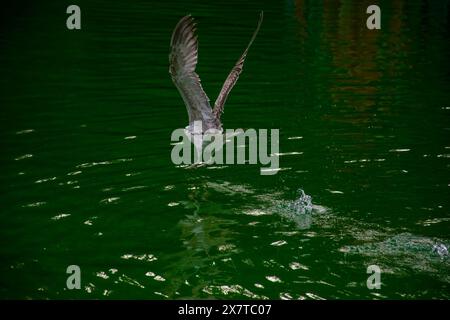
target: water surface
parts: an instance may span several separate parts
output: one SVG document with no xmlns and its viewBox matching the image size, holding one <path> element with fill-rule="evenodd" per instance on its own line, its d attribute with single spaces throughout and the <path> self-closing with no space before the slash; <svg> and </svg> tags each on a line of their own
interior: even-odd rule
<svg viewBox="0 0 450 320">
<path fill-rule="evenodd" d="M 448 257 L 441 257 L 432 247 L 437 243 L 449 246 L 449 166 L 450 148 L 449 1 L 381 1 L 382 29 L 374 32 L 366 29 L 366 1 L 247 1 L 245 8 L 236 1 L 163 1 L 129 1 L 125 4 L 98 0 L 77 2 L 82 11 L 82 29 L 76 32 L 65 29 L 66 3 L 36 3 L 7 10 L 0 33 L 0 107 L 1 167 L 0 298 L 123 298 L 159 299 L 172 298 L 373 299 L 450 298 L 450 267 Z M 223 120 L 228 128 L 280 128 L 280 171 L 274 176 L 260 176 L 260 165 L 215 166 L 189 170 L 171 164 L 170 132 L 187 124 L 186 110 L 168 74 L 168 55 L 170 35 L 178 19 L 189 12 L 198 20 L 199 46 L 198 72 L 209 98 L 214 101 L 224 79 L 247 44 L 256 25 L 260 9 L 264 11 L 264 23 L 248 55 L 242 76 L 228 99 Z M 82 290 L 66 290 L 67 265 L 79 265 L 82 272 Z M 366 268 L 375 263 L 382 271 L 382 290 L 368 290 Z M 312 198 L 311 210 L 292 212 L 301 189 Z"/>
</svg>

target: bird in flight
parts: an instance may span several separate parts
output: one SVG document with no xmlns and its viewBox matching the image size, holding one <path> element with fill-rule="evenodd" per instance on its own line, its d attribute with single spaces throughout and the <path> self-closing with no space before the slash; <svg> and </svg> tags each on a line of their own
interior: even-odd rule
<svg viewBox="0 0 450 320">
<path fill-rule="evenodd" d="M 253 42 L 260 28 L 263 18 L 263 12 L 261 11 L 258 24 L 248 45 L 243 53 L 232 69 L 225 81 L 219 94 L 214 104 L 214 108 L 211 107 L 209 100 L 201 85 L 200 79 L 198 75 L 195 71 L 198 59 L 198 44 L 194 19 L 189 15 L 180 19 L 173 32 L 170 45 L 171 47 L 169 58 L 170 65 L 169 72 L 174 83 L 181 95 L 186 106 L 189 118 L 189 125 L 185 129 L 190 133 L 194 133 L 194 123 L 201 122 L 202 133 L 206 131 L 211 132 L 223 133 L 223 129 L 221 119 L 220 119 L 224 109 L 224 105 L 231 90 L 236 83 L 242 71 L 244 62 L 249 49 Z"/>
</svg>

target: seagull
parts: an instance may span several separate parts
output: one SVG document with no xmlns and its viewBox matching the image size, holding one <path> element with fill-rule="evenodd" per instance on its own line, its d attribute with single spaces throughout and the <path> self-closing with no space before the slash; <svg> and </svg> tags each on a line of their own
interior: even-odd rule
<svg viewBox="0 0 450 320">
<path fill-rule="evenodd" d="M 169 56 L 170 65 L 169 70 L 172 80 L 180 93 L 186 106 L 189 118 L 189 124 L 184 131 L 190 134 L 198 133 L 194 125 L 201 124 L 201 134 L 207 132 L 220 134 L 224 131 L 221 119 L 225 103 L 230 92 L 236 83 L 243 69 L 244 62 L 250 47 L 255 39 L 263 20 L 263 13 L 261 10 L 259 21 L 251 39 L 248 45 L 243 53 L 232 69 L 225 81 L 212 109 L 208 97 L 202 88 L 200 79 L 198 75 L 195 71 L 198 60 L 198 43 L 196 33 L 196 24 L 190 14 L 180 19 L 173 32 L 170 44 L 171 50 Z"/>
</svg>

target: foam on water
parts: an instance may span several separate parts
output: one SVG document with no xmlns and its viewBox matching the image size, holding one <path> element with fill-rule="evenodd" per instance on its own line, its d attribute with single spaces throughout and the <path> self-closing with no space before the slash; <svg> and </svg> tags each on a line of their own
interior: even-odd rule
<svg viewBox="0 0 450 320">
<path fill-rule="evenodd" d="M 359 255 L 370 260 L 376 259 L 381 268 L 390 273 L 399 274 L 414 272 L 426 273 L 449 283 L 450 279 L 448 273 L 450 266 L 450 262 L 447 249 L 449 244 L 446 240 L 416 235 L 409 233 L 402 233 L 387 238 L 381 241 L 365 243 L 358 245 L 345 246 L 340 249 L 341 252 L 353 255 Z"/>
</svg>

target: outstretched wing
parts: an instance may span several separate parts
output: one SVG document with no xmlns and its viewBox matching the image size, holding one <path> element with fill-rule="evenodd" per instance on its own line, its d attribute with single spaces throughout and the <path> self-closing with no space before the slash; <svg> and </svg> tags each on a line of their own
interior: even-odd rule
<svg viewBox="0 0 450 320">
<path fill-rule="evenodd" d="M 223 114 L 224 105 L 229 94 L 232 89 L 236 83 L 242 71 L 244 62 L 247 55 L 248 51 L 254 40 L 259 30 L 263 20 L 263 11 L 261 11 L 259 21 L 256 29 L 246 49 L 229 74 L 223 85 L 223 86 L 215 102 L 213 112 L 215 118 L 219 120 L 222 112 Z"/>
<path fill-rule="evenodd" d="M 169 57 L 170 66 L 169 72 L 175 85 L 179 91 L 183 99 L 187 109 L 190 123 L 197 120 L 207 121 L 211 123 L 213 120 L 212 110 L 208 98 L 201 85 L 199 76 L 195 71 L 198 58 L 198 45 L 194 20 L 190 15 L 182 18 L 176 26 L 173 32 L 171 40 L 171 51 Z"/>
</svg>

